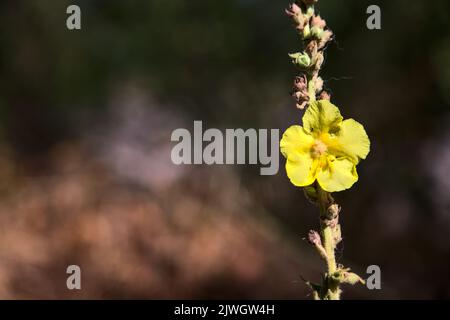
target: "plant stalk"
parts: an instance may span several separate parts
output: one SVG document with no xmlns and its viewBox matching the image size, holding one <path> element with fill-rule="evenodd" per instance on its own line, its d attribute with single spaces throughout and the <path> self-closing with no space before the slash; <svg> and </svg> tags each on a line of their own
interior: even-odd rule
<svg viewBox="0 0 450 320">
<path fill-rule="evenodd" d="M 336 239 L 335 231 L 338 224 L 338 216 L 330 215 L 330 207 L 333 203 L 333 200 L 330 194 L 322 189 L 319 185 L 317 185 L 318 197 L 318 203 L 320 211 L 320 231 L 322 243 L 326 253 L 326 257 L 327 271 L 325 275 L 323 284 L 324 290 L 324 299 L 329 300 L 339 300 L 340 296 L 339 281 L 336 281 L 333 277 L 337 270 L 337 266 L 335 257 Z"/>
</svg>

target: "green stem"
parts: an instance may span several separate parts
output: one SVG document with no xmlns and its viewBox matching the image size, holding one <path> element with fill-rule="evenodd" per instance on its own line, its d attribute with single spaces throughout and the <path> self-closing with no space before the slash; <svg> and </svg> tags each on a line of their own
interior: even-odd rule
<svg viewBox="0 0 450 320">
<path fill-rule="evenodd" d="M 330 227 L 324 226 L 322 226 L 321 233 L 322 233 L 323 241 L 323 245 L 325 249 L 327 256 L 326 263 L 327 261 L 328 274 L 330 274 L 334 273 L 337 269 L 335 258 L 334 247 L 333 233 Z"/>
<path fill-rule="evenodd" d="M 308 89 L 309 101 L 312 102 L 316 100 L 316 96 L 315 89 L 314 81 L 312 76 L 308 76 L 307 78 L 308 84 Z"/>
<path fill-rule="evenodd" d="M 335 256 L 335 239 L 333 230 L 331 226 L 327 224 L 328 214 L 328 209 L 331 203 L 330 200 L 330 194 L 318 186 L 317 185 L 318 193 L 318 202 L 320 210 L 321 221 L 320 225 L 321 229 L 322 243 L 326 253 L 327 273 L 325 277 L 324 283 L 325 295 L 324 299 L 335 300 L 340 300 L 340 295 L 339 282 L 333 280 L 332 276 L 337 270 L 337 266 Z"/>
</svg>

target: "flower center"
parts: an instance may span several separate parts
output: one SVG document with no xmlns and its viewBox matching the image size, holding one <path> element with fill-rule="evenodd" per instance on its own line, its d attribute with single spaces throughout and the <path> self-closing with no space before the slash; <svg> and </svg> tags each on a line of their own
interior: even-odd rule
<svg viewBox="0 0 450 320">
<path fill-rule="evenodd" d="M 328 148 L 327 147 L 321 140 L 315 140 L 314 144 L 312 145 L 311 152 L 311 156 L 314 158 L 318 158 L 326 152 Z"/>
</svg>

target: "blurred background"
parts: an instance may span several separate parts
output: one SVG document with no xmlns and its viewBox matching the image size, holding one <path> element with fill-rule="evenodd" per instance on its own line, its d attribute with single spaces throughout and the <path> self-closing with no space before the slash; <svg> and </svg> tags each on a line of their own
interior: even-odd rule
<svg viewBox="0 0 450 320">
<path fill-rule="evenodd" d="M 56 1 L 47 0 L 2 0 L 0 6 L 0 298 L 50 299 L 57 298 L 270 298 L 309 299 L 308 290 L 300 277 L 318 281 L 324 265 L 302 238 L 318 224 L 317 210 L 286 177 L 282 156 L 277 176 L 259 176 L 259 166 L 175 166 L 170 161 L 172 131 L 177 128 L 192 129 L 194 120 L 202 120 L 205 128 L 285 128 L 300 122 L 302 114 L 289 95 L 295 70 L 286 54 L 300 50 L 300 43 L 284 10 L 289 1 L 249 0 L 210 1 L 114 0 Z M 413 1 L 320 0 L 317 8 L 336 35 L 336 40 L 328 46 L 322 77 L 345 118 L 352 117 L 363 123 L 373 144 L 368 158 L 358 166 L 359 181 L 352 189 L 334 195 L 343 208 L 341 219 L 344 240 L 337 253 L 339 261 L 365 277 L 367 265 L 380 265 L 382 274 L 382 290 L 370 290 L 361 286 L 344 288 L 344 299 L 450 298 L 450 33 L 450 5 L 447 0 Z M 66 7 L 72 3 L 82 7 L 82 31 L 69 31 L 66 27 Z M 69 291 L 66 287 L 66 267 L 72 263 L 82 267 L 82 291 Z M 382 9 L 382 30 L 369 31 L 366 27 L 366 8 L 377 3 Z"/>
</svg>

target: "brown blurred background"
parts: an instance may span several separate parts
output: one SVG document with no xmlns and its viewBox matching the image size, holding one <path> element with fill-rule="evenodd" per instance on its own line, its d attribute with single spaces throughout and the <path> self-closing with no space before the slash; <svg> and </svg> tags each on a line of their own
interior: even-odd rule
<svg viewBox="0 0 450 320">
<path fill-rule="evenodd" d="M 278 176 L 259 176 L 259 166 L 174 166 L 170 160 L 170 135 L 173 129 L 184 127 L 192 130 L 193 120 L 202 120 L 205 128 L 278 128 L 282 131 L 301 120 L 301 112 L 294 107 L 289 92 L 295 71 L 286 54 L 300 48 L 295 32 L 283 11 L 287 1 L 249 0 L 212 1 L 114 0 L 57 1 L 45 0 L 3 0 L 0 5 L 0 298 L 284 298 L 297 299 L 310 298 L 300 276 L 318 281 L 324 265 L 302 238 L 318 224 L 317 209 L 304 198 L 301 190 L 292 186 L 285 175 L 281 158 Z M 349 299 L 450 298 L 450 290 L 450 64 L 450 6 L 448 0 L 424 1 L 332 1 L 320 0 L 317 8 L 337 36 L 328 48 L 322 75 L 344 117 L 352 117 L 364 124 L 373 144 L 370 155 L 359 167 L 360 181 L 351 189 L 335 196 L 343 208 L 342 219 L 344 241 L 338 251 L 338 260 L 364 276 L 367 265 L 380 265 L 382 273 L 382 290 L 369 290 L 363 287 L 346 287 L 344 297 Z M 73 2 L 82 8 L 82 31 L 66 30 L 66 7 Z M 82 268 L 82 291 L 69 291 L 66 287 L 66 267 L 74 263 Z M 366 7 L 377 3 L 382 9 L 382 30 L 371 31 L 366 28 Z"/>
</svg>

